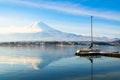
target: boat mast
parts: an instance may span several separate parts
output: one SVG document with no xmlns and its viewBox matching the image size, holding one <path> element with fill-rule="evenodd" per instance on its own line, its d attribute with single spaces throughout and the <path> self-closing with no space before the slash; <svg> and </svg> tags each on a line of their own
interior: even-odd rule
<svg viewBox="0 0 120 80">
<path fill-rule="evenodd" d="M 93 21 L 92 20 L 93 16 L 91 16 L 91 43 L 93 43 L 93 27 L 92 23 Z"/>
<path fill-rule="evenodd" d="M 93 16 L 91 16 L 91 43 L 89 48 L 92 48 L 93 46 L 93 25 L 92 22 L 93 24 L 92 18 L 93 20 Z"/>
</svg>

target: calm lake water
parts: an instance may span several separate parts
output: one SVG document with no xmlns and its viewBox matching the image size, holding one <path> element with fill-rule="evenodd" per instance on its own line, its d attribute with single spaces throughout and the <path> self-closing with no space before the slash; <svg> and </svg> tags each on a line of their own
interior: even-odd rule
<svg viewBox="0 0 120 80">
<path fill-rule="evenodd" d="M 87 57 L 79 57 L 74 55 L 77 49 L 84 47 L 87 47 L 85 46 L 35 46 L 25 47 L 21 46 L 23 47 L 0 47 L 0 80 L 92 80 L 120 80 L 120 58 L 102 57 L 94 58 L 93 61 L 93 65 Z M 103 51 L 120 51 L 120 47 L 110 46 L 95 46 L 99 48 Z"/>
</svg>

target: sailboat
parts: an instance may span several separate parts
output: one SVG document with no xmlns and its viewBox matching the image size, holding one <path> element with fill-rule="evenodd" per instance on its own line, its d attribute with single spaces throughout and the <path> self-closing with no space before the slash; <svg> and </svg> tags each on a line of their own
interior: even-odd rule
<svg viewBox="0 0 120 80">
<path fill-rule="evenodd" d="M 77 50 L 76 54 L 80 54 L 89 53 L 100 53 L 100 50 L 98 49 L 94 49 L 93 46 L 93 23 L 92 25 L 93 20 L 92 22 L 93 16 L 91 16 L 91 42 L 89 48 L 86 48 Z"/>
</svg>

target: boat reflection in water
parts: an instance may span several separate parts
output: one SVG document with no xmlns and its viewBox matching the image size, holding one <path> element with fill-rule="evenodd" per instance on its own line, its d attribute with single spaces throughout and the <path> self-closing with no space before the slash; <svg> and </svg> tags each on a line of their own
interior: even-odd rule
<svg viewBox="0 0 120 80">
<path fill-rule="evenodd" d="M 113 55 L 98 55 L 100 54 L 96 55 L 98 54 L 92 55 L 94 54 L 86 55 L 76 55 L 75 53 L 75 55 L 83 58 L 87 58 L 91 63 L 91 80 L 95 79 L 94 78 L 94 69 L 93 71 L 94 67 L 94 59 L 103 57 L 107 57 L 120 58 L 120 54 L 115 55 L 111 54 Z"/>
</svg>

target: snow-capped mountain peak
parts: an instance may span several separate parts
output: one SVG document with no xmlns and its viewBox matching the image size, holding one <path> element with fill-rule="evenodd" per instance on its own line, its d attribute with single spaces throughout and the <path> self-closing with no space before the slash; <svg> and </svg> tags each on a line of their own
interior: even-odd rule
<svg viewBox="0 0 120 80">
<path fill-rule="evenodd" d="M 46 24 L 42 22 L 36 22 L 32 25 L 32 29 L 40 29 L 42 31 L 51 31 L 56 30 L 50 27 Z"/>
<path fill-rule="evenodd" d="M 32 24 L 32 28 L 38 28 L 39 27 L 38 24 L 40 22 L 35 21 L 37 22 L 34 22 L 33 26 Z"/>
</svg>

